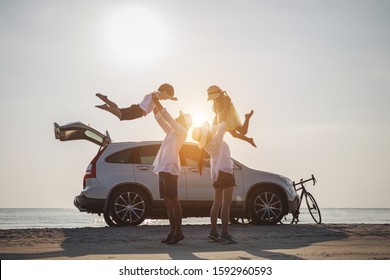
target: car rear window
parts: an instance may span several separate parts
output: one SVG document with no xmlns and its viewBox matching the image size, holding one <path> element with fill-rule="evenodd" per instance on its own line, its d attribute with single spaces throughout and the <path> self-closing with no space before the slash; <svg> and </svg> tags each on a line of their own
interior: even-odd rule
<svg viewBox="0 0 390 280">
<path fill-rule="evenodd" d="M 136 163 L 148 165 L 152 165 L 154 161 L 160 147 L 160 145 L 153 145 L 151 146 L 146 146 L 139 148 L 139 155 L 138 162 L 133 162 Z"/>
<path fill-rule="evenodd" d="M 106 158 L 106 162 L 113 163 L 137 164 L 152 165 L 159 149 L 161 145 L 148 145 L 146 146 L 132 148 L 124 150 L 114 153 Z"/>
<path fill-rule="evenodd" d="M 127 149 L 119 152 L 117 152 L 111 155 L 106 158 L 106 162 L 113 163 L 130 163 L 130 159 L 132 152 L 135 152 L 131 149 Z"/>
</svg>

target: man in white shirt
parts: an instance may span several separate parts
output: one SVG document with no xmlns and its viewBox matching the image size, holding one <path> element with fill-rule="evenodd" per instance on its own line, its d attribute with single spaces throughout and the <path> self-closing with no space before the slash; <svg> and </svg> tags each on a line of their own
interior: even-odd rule
<svg viewBox="0 0 390 280">
<path fill-rule="evenodd" d="M 188 130 L 192 125 L 192 119 L 190 115 L 181 113 L 176 119 L 173 119 L 166 109 L 162 107 L 157 97 L 153 95 L 153 100 L 155 104 L 153 111 L 155 115 L 155 119 L 164 131 L 166 135 L 160 148 L 153 164 L 154 168 L 154 172 L 159 174 L 159 181 L 160 197 L 164 199 L 167 209 L 167 213 L 171 228 L 169 233 L 166 238 L 161 242 L 171 245 L 176 244 L 185 238 L 181 228 L 182 220 L 182 211 L 178 196 L 178 178 L 181 168 L 179 152 L 186 139 Z"/>
</svg>

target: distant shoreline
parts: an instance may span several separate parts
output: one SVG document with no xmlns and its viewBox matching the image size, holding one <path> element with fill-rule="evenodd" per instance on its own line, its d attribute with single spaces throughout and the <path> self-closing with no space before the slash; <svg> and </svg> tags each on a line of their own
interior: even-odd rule
<svg viewBox="0 0 390 280">
<path fill-rule="evenodd" d="M 51 228 L 75 228 L 88 227 L 101 228 L 107 226 L 102 215 L 82 213 L 75 209 L 49 208 L 0 208 L 0 230 L 13 229 L 25 229 L 34 228 L 38 229 Z M 323 223 L 330 224 L 390 224 L 390 208 L 349 208 L 323 208 L 321 211 Z M 208 216 L 203 218 L 187 218 L 183 219 L 183 225 L 210 225 L 210 220 Z M 314 222 L 307 209 L 302 209 L 299 224 L 313 224 Z M 147 219 L 141 226 L 156 225 L 169 225 L 168 219 Z"/>
<path fill-rule="evenodd" d="M 109 260 L 118 259 L 202 259 L 264 259 L 287 260 L 293 259 L 330 260 L 365 260 L 390 259 L 390 224 L 300 224 L 292 225 L 257 226 L 253 225 L 231 225 L 231 232 L 239 242 L 238 244 L 223 244 L 211 241 L 206 237 L 210 229 L 210 225 L 183 225 L 186 238 L 178 244 L 173 246 L 162 244 L 159 239 L 164 238 L 169 229 L 167 225 L 112 228 L 107 227 L 19 229 L 0 230 L 0 259 L 7 260 L 57 259 L 59 260 L 74 259 Z"/>
</svg>

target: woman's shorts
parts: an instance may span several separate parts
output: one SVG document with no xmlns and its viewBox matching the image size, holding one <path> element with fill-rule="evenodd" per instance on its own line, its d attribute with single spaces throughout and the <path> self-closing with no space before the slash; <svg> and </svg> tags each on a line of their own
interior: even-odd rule
<svg viewBox="0 0 390 280">
<path fill-rule="evenodd" d="M 159 172 L 159 184 L 160 198 L 170 198 L 177 197 L 178 195 L 178 176 L 172 174 L 167 172 Z"/>
<path fill-rule="evenodd" d="M 120 109 L 122 115 L 120 119 L 121 120 L 131 120 L 143 117 L 145 114 L 144 110 L 140 108 L 141 107 L 137 104 L 134 104 L 129 107 Z"/>
<path fill-rule="evenodd" d="M 235 179 L 234 175 L 233 174 L 221 171 L 219 171 L 217 181 L 214 182 L 214 188 L 226 188 L 234 186 L 236 186 Z"/>
</svg>

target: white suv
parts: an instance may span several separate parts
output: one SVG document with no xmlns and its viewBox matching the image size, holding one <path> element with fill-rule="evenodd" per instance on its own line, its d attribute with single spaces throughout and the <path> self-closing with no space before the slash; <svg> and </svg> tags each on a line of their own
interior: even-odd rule
<svg viewBox="0 0 390 280">
<path fill-rule="evenodd" d="M 61 126 L 54 122 L 55 138 L 64 141 L 83 139 L 99 145 L 99 150 L 88 166 L 84 178 L 83 190 L 74 200 L 74 205 L 82 212 L 103 214 L 107 224 L 111 226 L 137 225 L 141 223 L 147 218 L 167 218 L 164 202 L 159 196 L 158 175 L 154 173 L 152 164 L 162 141 L 123 142 L 113 143 L 108 133 L 104 135 L 86 124 L 81 122 L 75 122 Z M 234 165 L 234 173 L 237 185 L 234 190 L 231 212 L 232 222 L 249 221 L 255 224 L 276 224 L 286 215 L 296 209 L 300 199 L 294 188 L 291 180 L 283 176 L 267 172 L 254 170 L 247 167 L 233 159 Z M 193 143 L 185 143 L 180 151 L 182 169 L 178 182 L 178 194 L 183 210 L 183 217 L 205 217 L 209 216 L 214 194 L 210 176 L 209 157 L 205 157 L 203 176 L 199 174 L 197 164 L 200 152 L 198 146 Z"/>
</svg>

